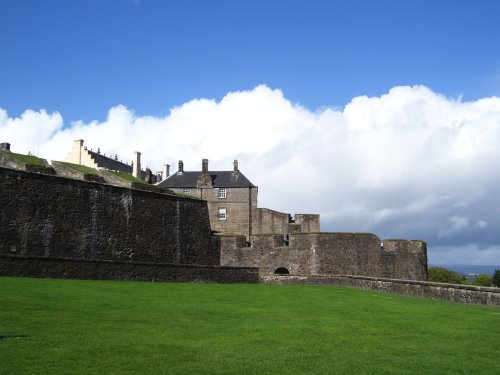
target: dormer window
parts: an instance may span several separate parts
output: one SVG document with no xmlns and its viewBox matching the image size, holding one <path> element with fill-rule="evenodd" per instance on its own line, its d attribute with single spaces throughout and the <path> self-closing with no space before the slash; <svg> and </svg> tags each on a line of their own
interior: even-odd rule
<svg viewBox="0 0 500 375">
<path fill-rule="evenodd" d="M 221 199 L 226 199 L 227 197 L 227 192 L 226 188 L 219 188 L 218 193 L 218 198 Z"/>
</svg>

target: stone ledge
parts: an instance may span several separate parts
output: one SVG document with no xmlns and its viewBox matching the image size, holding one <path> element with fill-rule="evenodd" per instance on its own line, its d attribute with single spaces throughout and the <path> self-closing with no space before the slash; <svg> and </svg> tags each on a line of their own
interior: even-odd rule
<svg viewBox="0 0 500 375">
<path fill-rule="evenodd" d="M 421 281 L 380 278 L 350 275 L 329 275 L 307 276 L 294 276 L 284 275 L 276 276 L 261 276 L 261 282 L 265 283 L 284 284 L 296 284 L 339 285 L 379 291 L 410 296 L 417 296 L 454 302 L 495 306 L 500 306 L 500 288 L 482 287 Z"/>
<path fill-rule="evenodd" d="M 193 282 L 242 283 L 259 283 L 258 269 L 249 267 L 230 267 L 199 265 L 169 264 L 165 263 L 133 262 L 101 260 L 87 260 L 68 258 L 31 257 L 8 255 L 0 255 L 0 276 L 29 277 L 75 279 L 118 280 L 141 281 L 174 282 Z"/>
</svg>

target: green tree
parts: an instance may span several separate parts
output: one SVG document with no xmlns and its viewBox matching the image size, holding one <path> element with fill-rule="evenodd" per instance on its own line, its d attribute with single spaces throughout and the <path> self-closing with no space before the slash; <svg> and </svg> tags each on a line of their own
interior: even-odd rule
<svg viewBox="0 0 500 375">
<path fill-rule="evenodd" d="M 459 274 L 453 271 L 440 267 L 430 267 L 428 270 L 428 281 L 445 283 L 460 284 L 462 283 L 462 279 Z"/>
<path fill-rule="evenodd" d="M 493 275 L 492 280 L 492 285 L 496 287 L 500 287 L 500 270 L 496 269 Z"/>
<path fill-rule="evenodd" d="M 473 283 L 473 285 L 480 286 L 485 286 L 490 287 L 492 284 L 492 279 L 489 275 L 485 274 L 479 274 L 475 279 Z"/>
</svg>

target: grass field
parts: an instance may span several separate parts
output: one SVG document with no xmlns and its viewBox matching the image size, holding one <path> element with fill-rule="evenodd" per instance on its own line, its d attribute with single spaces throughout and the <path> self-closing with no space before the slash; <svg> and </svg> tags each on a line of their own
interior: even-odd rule
<svg viewBox="0 0 500 375">
<path fill-rule="evenodd" d="M 328 374 L 500 374 L 500 308 L 449 303 L 332 286 L 184 284 L 30 279 L 0 277 L 0 374 Z"/>
</svg>

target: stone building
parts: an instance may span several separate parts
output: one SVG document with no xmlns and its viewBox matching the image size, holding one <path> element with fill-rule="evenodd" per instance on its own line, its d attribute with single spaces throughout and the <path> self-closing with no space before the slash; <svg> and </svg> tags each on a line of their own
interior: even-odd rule
<svg viewBox="0 0 500 375">
<path fill-rule="evenodd" d="M 183 162 L 179 161 L 177 172 L 170 176 L 168 174 L 168 164 L 165 173 L 168 177 L 157 185 L 168 188 L 177 193 L 183 194 L 206 200 L 208 204 L 211 226 L 213 231 L 223 234 L 237 234 L 246 236 L 248 241 L 253 234 L 281 234 L 286 237 L 287 233 L 300 232 L 320 232 L 319 215 L 303 214 L 296 214 L 294 220 L 290 214 L 257 207 L 258 195 L 258 188 L 239 170 L 238 161 L 234 159 L 232 171 L 209 171 L 207 159 L 202 159 L 202 171 L 185 171 Z"/>
<path fill-rule="evenodd" d="M 119 161 L 116 154 L 114 158 L 101 154 L 99 148 L 96 152 L 87 148 L 84 144 L 84 140 L 80 139 L 74 141 L 72 150 L 65 159 L 66 162 L 85 166 L 96 169 L 106 169 L 129 174 L 146 182 L 155 183 L 161 180 L 161 175 L 154 175 L 147 167 L 145 171 L 141 169 L 141 153 L 137 151 L 134 152 L 133 159 L 131 165 Z"/>
<path fill-rule="evenodd" d="M 253 235 L 253 216 L 257 206 L 258 187 L 253 184 L 238 168 L 238 161 L 234 161 L 232 171 L 208 171 L 208 159 L 202 159 L 202 171 L 184 171 L 183 162 L 179 161 L 177 172 L 165 178 L 158 186 L 169 188 L 175 192 L 202 199 L 208 201 L 208 206 L 211 226 L 213 231 L 222 233 L 241 234 L 247 236 Z"/>
<path fill-rule="evenodd" d="M 52 161 L 53 168 L 42 158 L 43 166 L 35 165 L 9 151 L 9 144 L 0 146 L 0 205 L 3 209 L 0 219 L 0 275 L 133 279 L 138 280 L 185 280 L 256 281 L 257 272 L 263 277 L 278 274 L 287 274 L 297 276 L 320 276 L 349 275 L 398 279 L 427 280 L 427 254 L 425 241 L 383 240 L 371 233 L 323 233 L 319 231 L 319 215 L 295 215 L 294 221 L 289 214 L 257 207 L 257 188 L 240 172 L 236 160 L 231 171 L 209 172 L 207 159 L 202 161 L 202 172 L 185 172 L 181 161 L 178 172 L 157 186 L 140 183 L 123 186 L 105 178 L 109 171 L 102 170 L 92 179 L 73 165 L 65 165 L 76 170 L 70 175 L 58 162 Z M 70 160 L 76 164 L 85 164 L 87 156 L 102 163 L 110 161 L 76 149 Z M 190 196 L 175 195 L 171 190 Z M 225 235 L 213 236 L 214 231 Z"/>
</svg>

